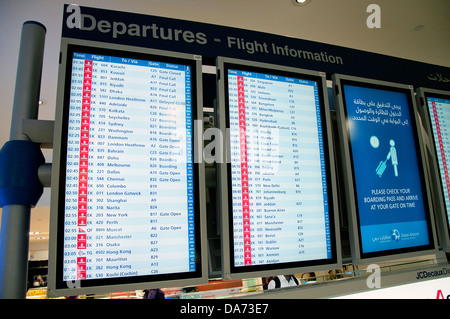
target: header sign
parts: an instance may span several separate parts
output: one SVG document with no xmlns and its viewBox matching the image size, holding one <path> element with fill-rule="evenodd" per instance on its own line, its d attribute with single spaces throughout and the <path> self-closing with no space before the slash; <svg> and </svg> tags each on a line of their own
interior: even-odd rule
<svg viewBox="0 0 450 319">
<path fill-rule="evenodd" d="M 202 55 L 204 64 L 214 65 L 216 56 L 223 56 L 282 65 L 326 72 L 330 76 L 335 73 L 351 75 L 433 88 L 450 90 L 450 68 L 424 63 L 327 44 L 271 34 L 203 23 L 139 14 L 71 5 L 64 8 L 63 37 L 114 43 L 168 50 Z M 393 65 L 398 72 L 392 72 Z"/>
</svg>

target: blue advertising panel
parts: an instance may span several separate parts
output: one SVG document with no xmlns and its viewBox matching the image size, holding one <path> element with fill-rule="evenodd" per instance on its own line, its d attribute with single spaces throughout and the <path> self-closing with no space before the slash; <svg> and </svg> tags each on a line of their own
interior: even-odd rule
<svg viewBox="0 0 450 319">
<path fill-rule="evenodd" d="M 416 123 L 412 90 L 406 86 L 392 86 L 386 83 L 376 83 L 350 79 L 337 76 L 335 80 L 338 90 L 340 109 L 339 116 L 341 121 L 345 121 L 346 141 L 349 149 L 348 158 L 351 168 L 351 175 L 346 177 L 352 179 L 353 187 L 348 189 L 354 192 L 355 210 L 361 257 L 366 258 L 434 248 L 432 225 L 431 225 L 428 193 L 421 155 L 421 148 Z"/>
</svg>

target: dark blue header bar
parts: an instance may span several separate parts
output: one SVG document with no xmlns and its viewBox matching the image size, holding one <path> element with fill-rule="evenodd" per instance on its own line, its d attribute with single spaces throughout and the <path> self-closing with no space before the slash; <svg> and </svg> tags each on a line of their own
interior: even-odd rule
<svg viewBox="0 0 450 319">
<path fill-rule="evenodd" d="M 66 12 L 67 4 L 64 9 L 62 37 L 66 37 L 136 46 L 194 54 L 203 56 L 203 64 L 215 64 L 216 57 L 221 56 L 282 65 L 326 72 L 328 80 L 335 73 L 357 76 L 412 85 L 418 87 L 427 87 L 450 91 L 450 68 L 332 45 L 271 34 L 183 20 L 86 7 L 80 7 L 81 14 L 79 28 L 74 21 L 75 17 L 73 11 Z"/>
</svg>

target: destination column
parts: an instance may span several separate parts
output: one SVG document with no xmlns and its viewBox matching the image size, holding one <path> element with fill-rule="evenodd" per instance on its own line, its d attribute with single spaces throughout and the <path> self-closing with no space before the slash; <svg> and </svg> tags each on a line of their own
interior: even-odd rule
<svg viewBox="0 0 450 319">
<path fill-rule="evenodd" d="M 139 239 L 143 233 L 148 233 L 141 219 L 148 221 L 148 204 L 142 201 L 148 197 L 148 174 L 150 170 L 145 154 L 149 148 L 148 128 L 150 115 L 148 109 L 149 76 L 146 61 L 95 55 L 92 90 L 91 109 L 91 125 L 90 129 L 91 145 L 89 150 L 90 168 L 93 176 L 89 179 L 91 211 L 87 229 L 90 240 L 88 244 L 87 278 L 91 279 L 138 275 L 138 267 L 134 260 L 139 260 L 144 253 L 148 256 Z M 140 85 L 140 90 L 136 91 L 136 85 Z"/>
</svg>

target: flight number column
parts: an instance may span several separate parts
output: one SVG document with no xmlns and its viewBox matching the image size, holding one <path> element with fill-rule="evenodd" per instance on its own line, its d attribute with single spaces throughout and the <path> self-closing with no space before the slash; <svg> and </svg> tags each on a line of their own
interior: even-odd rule
<svg viewBox="0 0 450 319">
<path fill-rule="evenodd" d="M 84 67 L 82 105 L 80 135 L 79 171 L 78 186 L 78 222 L 77 245 L 77 250 L 86 251 L 87 245 L 87 235 L 86 231 L 88 210 L 88 185 L 89 149 L 91 101 L 92 76 L 93 68 L 93 60 L 85 60 Z M 79 253 L 77 259 L 77 279 L 80 280 L 86 279 L 86 257 L 83 253 Z"/>
<path fill-rule="evenodd" d="M 240 136 L 242 135 L 239 127 L 240 113 L 245 114 L 245 110 L 240 111 L 239 108 L 238 76 L 234 74 L 228 74 L 229 94 L 229 109 L 230 131 L 231 166 L 232 184 L 232 207 L 230 208 L 232 212 L 233 238 L 234 246 L 234 254 L 235 266 L 244 266 L 244 240 L 242 194 L 241 165 Z M 246 96 L 241 93 L 241 97 L 245 97 Z M 243 137 L 245 139 L 245 133 Z"/>
<path fill-rule="evenodd" d="M 241 186 L 242 212 L 243 231 L 244 241 L 244 265 L 251 265 L 252 261 L 251 254 L 251 238 L 250 215 L 249 186 L 248 175 L 247 142 L 246 115 L 246 100 L 245 95 L 244 77 L 238 75 L 237 80 L 238 103 L 239 119 L 239 131 L 240 135 L 239 139 L 240 143 Z"/>
</svg>

